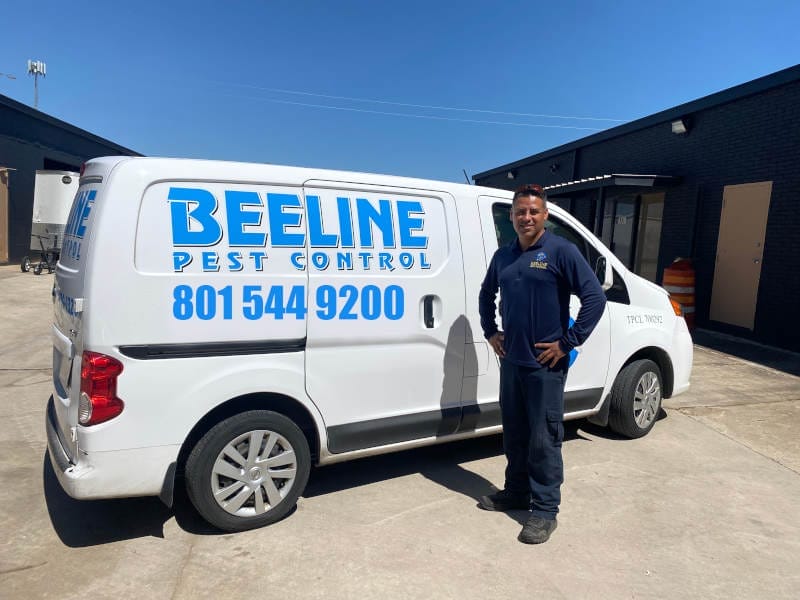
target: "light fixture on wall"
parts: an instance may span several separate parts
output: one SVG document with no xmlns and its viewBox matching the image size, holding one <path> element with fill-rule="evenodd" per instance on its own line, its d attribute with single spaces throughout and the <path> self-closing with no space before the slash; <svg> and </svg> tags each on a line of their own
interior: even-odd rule
<svg viewBox="0 0 800 600">
<path fill-rule="evenodd" d="M 551 173 L 554 173 L 558 171 L 561 165 L 557 162 L 552 162 L 554 163 L 550 164 L 549 169 Z"/>
<path fill-rule="evenodd" d="M 509 170 L 506 175 L 507 179 L 512 180 L 516 178 L 516 171 L 512 170 Z"/>
<path fill-rule="evenodd" d="M 688 133 L 689 129 L 689 125 L 687 117 L 683 117 L 678 119 L 671 122 L 671 129 L 672 133 L 677 134 L 684 134 Z"/>
</svg>

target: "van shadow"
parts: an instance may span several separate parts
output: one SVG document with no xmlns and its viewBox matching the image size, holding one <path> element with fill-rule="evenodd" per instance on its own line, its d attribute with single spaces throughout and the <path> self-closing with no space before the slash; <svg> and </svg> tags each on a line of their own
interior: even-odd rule
<svg viewBox="0 0 800 600">
<path fill-rule="evenodd" d="M 485 493 L 490 487 L 489 482 L 478 476 L 464 476 L 459 474 L 459 463 L 489 458 L 503 453 L 501 438 L 498 434 L 470 440 L 464 440 L 364 458 L 314 469 L 303 497 L 312 497 L 334 493 L 412 474 L 434 472 L 443 473 L 442 480 L 453 481 L 453 487 L 467 494 L 474 493 L 476 498 Z"/>
<path fill-rule="evenodd" d="M 303 496 L 307 498 L 339 492 L 345 490 L 418 473 L 430 480 L 454 492 L 474 500 L 476 504 L 481 496 L 496 492 L 503 484 L 505 461 L 504 457 L 495 477 L 500 486 L 461 465 L 465 463 L 496 457 L 503 457 L 502 433 L 476 438 L 456 441 L 394 453 L 364 458 L 354 461 L 336 464 L 314 470 Z M 564 443 L 592 440 L 580 432 L 585 423 L 581 421 L 571 421 L 564 424 L 565 430 Z M 529 516 L 526 511 L 510 511 L 507 515 L 521 524 L 525 522 Z"/>
<path fill-rule="evenodd" d="M 636 442 L 637 439 L 628 437 L 618 434 L 607 427 L 591 423 L 588 420 L 582 419 L 581 420 L 565 422 L 565 430 L 568 425 L 576 423 L 580 430 L 595 437 L 622 442 Z M 668 414 L 663 407 L 660 407 L 655 420 L 656 423 L 668 418 Z"/>
<path fill-rule="evenodd" d="M 163 525 L 172 515 L 172 511 L 156 497 L 104 500 L 76 500 L 67 495 L 60 486 L 47 453 L 45 452 L 43 463 L 43 483 L 45 500 L 49 516 L 53 527 L 60 540 L 66 545 L 73 548 L 92 546 L 141 537 L 154 537 L 163 538 Z"/>
<path fill-rule="evenodd" d="M 164 538 L 164 524 L 174 517 L 179 528 L 194 535 L 226 535 L 226 533 L 206 523 L 193 508 L 186 494 L 182 479 L 176 481 L 173 507 L 169 508 L 155 497 L 96 500 L 76 500 L 68 496 L 60 486 L 46 451 L 43 460 L 43 484 L 45 501 L 52 526 L 62 543 L 69 547 L 80 548 L 145 537 Z M 486 478 L 463 467 L 463 463 L 503 456 L 502 434 L 487 436 L 370 457 L 314 469 L 303 494 L 305 498 L 324 495 L 417 473 L 442 486 L 477 502 L 480 496 L 495 492 L 499 488 Z M 565 422 L 565 441 L 592 441 L 581 434 L 580 429 L 589 425 L 581 421 Z M 508 516 L 523 524 L 527 517 L 526 511 L 511 511 Z M 592 435 L 608 432 L 602 428 L 590 425 Z M 495 478 L 502 484 L 504 461 Z"/>
<path fill-rule="evenodd" d="M 80 548 L 145 537 L 164 538 L 164 524 L 173 517 L 183 530 L 198 535 L 220 535 L 226 533 L 207 524 L 192 508 L 181 481 L 177 481 L 173 506 L 169 508 L 156 497 L 147 497 L 100 500 L 74 500 L 60 486 L 46 451 L 43 460 L 43 484 L 45 501 L 51 523 L 60 540 L 68 547 Z"/>
</svg>

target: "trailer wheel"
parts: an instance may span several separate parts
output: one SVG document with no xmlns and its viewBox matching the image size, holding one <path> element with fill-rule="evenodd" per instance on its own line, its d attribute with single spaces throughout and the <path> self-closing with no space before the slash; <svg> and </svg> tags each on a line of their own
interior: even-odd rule
<svg viewBox="0 0 800 600">
<path fill-rule="evenodd" d="M 662 376 L 658 365 L 650 360 L 644 359 L 632 362 L 622 369 L 618 375 L 611 390 L 611 400 L 609 418 L 609 427 L 618 434 L 631 438 L 638 438 L 647 434 L 654 425 L 661 406 L 662 394 Z"/>
<path fill-rule="evenodd" d="M 41 263 L 39 263 L 34 266 L 33 271 L 35 275 L 40 275 L 42 271 L 42 267 Z"/>
<path fill-rule="evenodd" d="M 261 527 L 277 521 L 286 516 L 295 505 L 308 480 L 311 460 L 308 443 L 304 435 L 294 422 L 282 415 L 271 411 L 257 410 L 238 414 L 217 424 L 204 435 L 191 451 L 186 463 L 186 487 L 191 502 L 203 518 L 211 524 L 225 531 L 241 531 Z"/>
<path fill-rule="evenodd" d="M 21 262 L 20 267 L 20 268 L 22 272 L 29 272 L 31 267 L 31 263 L 30 258 L 29 256 L 24 256 Z"/>
</svg>

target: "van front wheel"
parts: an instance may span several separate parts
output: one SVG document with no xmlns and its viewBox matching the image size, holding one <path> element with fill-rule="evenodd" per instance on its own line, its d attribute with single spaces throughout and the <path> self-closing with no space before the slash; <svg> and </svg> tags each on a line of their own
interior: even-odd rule
<svg viewBox="0 0 800 600">
<path fill-rule="evenodd" d="M 644 359 L 635 361 L 625 366 L 618 375 L 611 390 L 611 400 L 609 416 L 609 427 L 618 434 L 631 438 L 638 438 L 647 434 L 654 425 L 661 407 L 663 385 L 661 372 L 657 364 L 650 360 Z"/>
<path fill-rule="evenodd" d="M 238 414 L 217 424 L 204 435 L 192 450 L 186 462 L 186 485 L 190 500 L 202 517 L 214 526 L 226 531 L 242 531 L 267 525 L 282 519 L 294 507 L 308 480 L 310 469 L 310 453 L 307 440 L 295 423 L 281 414 L 264 410 L 256 410 Z"/>
</svg>

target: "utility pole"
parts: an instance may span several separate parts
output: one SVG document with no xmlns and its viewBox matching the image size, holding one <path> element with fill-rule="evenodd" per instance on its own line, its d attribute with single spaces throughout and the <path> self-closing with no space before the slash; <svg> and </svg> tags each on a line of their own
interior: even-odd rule
<svg viewBox="0 0 800 600">
<path fill-rule="evenodd" d="M 34 85 L 35 91 L 34 108 L 38 108 L 38 75 L 46 76 L 46 64 L 41 61 L 37 61 L 27 60 L 27 71 L 29 75 L 33 75 L 35 83 Z"/>
</svg>

